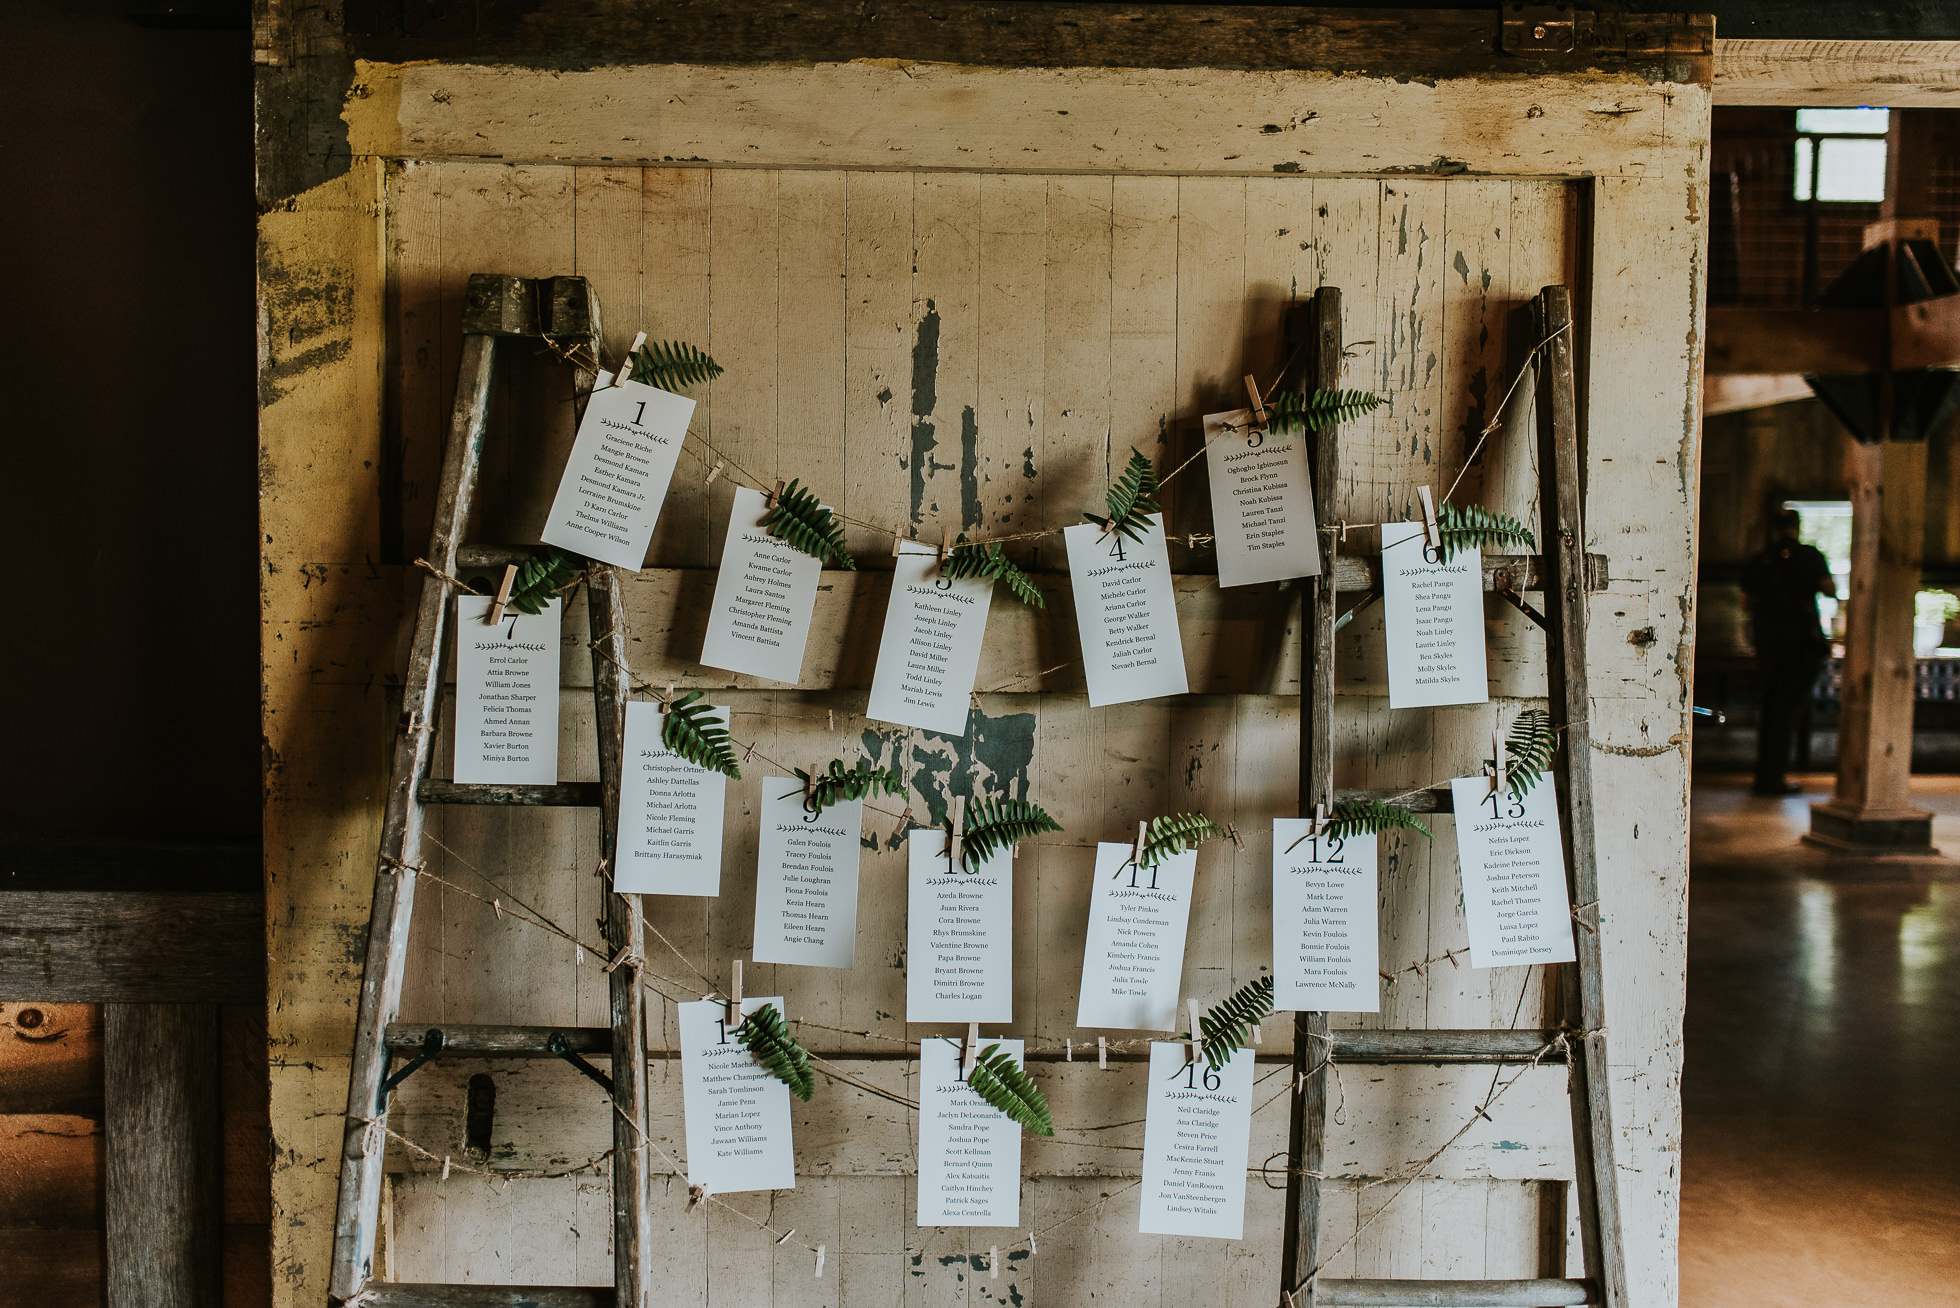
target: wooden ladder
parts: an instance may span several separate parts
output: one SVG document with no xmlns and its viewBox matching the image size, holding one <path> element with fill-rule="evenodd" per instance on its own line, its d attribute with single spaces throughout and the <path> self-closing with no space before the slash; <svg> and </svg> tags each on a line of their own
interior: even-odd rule
<svg viewBox="0 0 1960 1308">
<path fill-rule="evenodd" d="M 1281 1299 L 1295 1308 L 1469 1306 L 1626 1305 L 1628 1292 L 1617 1204 L 1599 934 L 1582 922 L 1576 932 L 1576 963 L 1556 965 L 1558 1026 L 1531 1030 L 1331 1030 L 1326 1012 L 1296 1013 Z M 1336 1063 L 1512 1066 L 1562 1062 L 1568 1067 L 1578 1208 L 1585 1276 L 1507 1280 L 1341 1279 L 1319 1276 L 1321 1195 L 1329 1069 Z M 1504 594 L 1546 631 L 1549 711 L 1565 736 L 1553 769 L 1571 900 L 1581 913 L 1598 902 L 1585 643 L 1588 591 L 1605 586 L 1605 559 L 1583 555 L 1571 300 L 1567 287 L 1544 288 L 1535 304 L 1542 357 L 1537 364 L 1543 555 L 1484 558 L 1484 588 Z M 1302 618 L 1304 680 L 1300 772 L 1302 813 L 1329 794 L 1333 771 L 1334 646 L 1339 591 L 1376 593 L 1380 564 L 1339 558 L 1333 576 L 1311 589 L 1311 612 Z M 1288 314 L 1286 356 L 1300 353 L 1308 386 L 1337 387 L 1342 354 L 1339 289 L 1323 288 Z M 1342 473 L 1338 427 L 1318 431 L 1311 447 L 1318 522 L 1338 522 L 1335 491 Z M 1418 793 L 1410 808 L 1451 812 L 1451 792 L 1443 787 Z M 1564 1272 L 1563 1221 L 1542 1261 Z M 1400 791 L 1335 790 L 1337 799 L 1402 799 Z M 1522 590 L 1542 591 L 1546 611 L 1542 618 L 1516 598 Z"/>
<path fill-rule="evenodd" d="M 476 273 L 468 283 L 461 364 L 427 560 L 434 567 L 422 585 L 394 750 L 371 912 L 352 1063 L 329 1292 L 331 1304 L 378 1308 L 400 1305 L 539 1305 L 543 1308 L 641 1308 L 647 1292 L 646 1038 L 641 994 L 642 922 L 625 896 L 605 895 L 604 938 L 617 963 L 610 971 L 610 1032 L 605 1028 L 484 1027 L 401 1023 L 398 1018 L 427 804 L 596 806 L 601 812 L 602 875 L 615 857 L 625 709 L 629 686 L 619 575 L 601 563 L 588 564 L 586 593 L 592 645 L 600 782 L 545 785 L 464 785 L 430 778 L 445 642 L 460 569 L 499 567 L 530 552 L 462 547 L 482 460 L 496 355 L 526 342 L 585 348 L 598 360 L 600 308 L 584 277 L 533 279 Z M 431 1057 L 563 1057 L 605 1087 L 612 1101 L 613 1289 L 388 1283 L 373 1281 L 391 1091 Z M 573 385 L 580 414 L 594 378 L 581 369 Z M 583 1061 L 586 1054 L 610 1054 L 610 1077 Z M 396 1056 L 408 1061 L 391 1073 Z"/>
</svg>

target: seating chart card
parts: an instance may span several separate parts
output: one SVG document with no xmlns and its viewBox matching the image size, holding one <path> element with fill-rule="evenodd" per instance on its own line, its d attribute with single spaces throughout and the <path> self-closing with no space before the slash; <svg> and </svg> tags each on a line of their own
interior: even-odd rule
<svg viewBox="0 0 1960 1308">
<path fill-rule="evenodd" d="M 1203 1059 L 1187 1063 L 1186 1043 L 1154 1042 L 1150 1047 L 1140 1222 L 1140 1233 L 1242 1239 L 1255 1055 L 1241 1047 L 1224 1067 L 1213 1071 Z"/>
<path fill-rule="evenodd" d="M 736 490 L 700 661 L 709 666 L 793 684 L 798 681 L 822 566 L 821 561 L 768 534 L 760 525 L 769 513 L 763 493 L 742 486 Z"/>
<path fill-rule="evenodd" d="M 944 829 L 914 829 L 908 843 L 909 873 L 906 1021 L 911 1022 L 1006 1023 L 1012 1020 L 1012 851 L 1004 848 L 972 872 L 948 858 Z"/>
<path fill-rule="evenodd" d="M 1160 515 L 1150 515 L 1150 528 L 1135 541 L 1088 523 L 1063 529 L 1091 707 L 1186 693 L 1188 689 L 1166 543 Z"/>
<path fill-rule="evenodd" d="M 1457 845 L 1472 963 L 1477 968 L 1574 961 L 1575 945 L 1555 788 L 1542 778 L 1520 801 L 1505 788 L 1492 792 L 1488 776 L 1452 779 Z"/>
<path fill-rule="evenodd" d="M 1488 698 L 1480 549 L 1473 547 L 1456 550 L 1447 566 L 1434 564 L 1435 552 L 1426 544 L 1423 523 L 1384 523 L 1381 528 L 1384 614 L 1391 708 L 1486 703 Z"/>
<path fill-rule="evenodd" d="M 795 777 L 763 778 L 755 910 L 753 960 L 847 969 L 853 964 L 863 802 L 858 799 L 836 803 L 817 815 L 804 808 L 805 785 Z"/>
<path fill-rule="evenodd" d="M 1376 1013 L 1380 1006 L 1377 862 L 1378 837 L 1371 833 L 1342 840 L 1308 834 L 1312 823 L 1306 819 L 1275 819 L 1273 833 L 1273 949 L 1276 1010 Z"/>
<path fill-rule="evenodd" d="M 1147 869 L 1133 862 L 1131 844 L 1098 843 L 1076 1023 L 1083 1027 L 1170 1031 L 1175 1029 L 1197 854 L 1194 849 L 1168 858 Z"/>
<path fill-rule="evenodd" d="M 1280 437 L 1255 427 L 1251 410 L 1205 415 L 1204 425 L 1219 584 L 1223 588 L 1320 574 L 1321 566 L 1304 434 Z"/>
<path fill-rule="evenodd" d="M 866 716 L 959 737 L 966 734 L 970 700 L 985 634 L 994 582 L 990 579 L 952 579 L 939 576 L 936 548 L 904 540 L 894 565 L 891 591 Z"/>
<path fill-rule="evenodd" d="M 929 1037 L 921 1042 L 918 1166 L 918 1226 L 1019 1226 L 1022 1127 L 981 1098 L 962 1078 L 962 1052 L 959 1040 Z M 981 1048 L 996 1043 L 1019 1064 L 1023 1056 L 1022 1040 L 982 1040 Z"/>
<path fill-rule="evenodd" d="M 457 598 L 456 718 L 453 778 L 462 783 L 554 784 L 557 776 L 561 602 L 555 598 L 537 615 L 525 615 L 509 609 L 495 626 L 485 621 L 493 602 L 489 597 L 464 595 Z"/>
<path fill-rule="evenodd" d="M 662 742 L 665 715 L 656 704 L 630 700 L 626 713 L 618 846 L 613 888 L 620 893 L 719 896 L 727 777 L 694 764 L 667 749 Z M 730 713 L 726 706 L 714 706 L 711 715 L 725 727 Z"/>
<path fill-rule="evenodd" d="M 588 557 L 638 572 L 642 565 L 697 401 L 640 382 L 627 381 L 591 393 L 541 540 Z"/>
<path fill-rule="evenodd" d="M 715 1000 L 679 1003 L 688 1185 L 705 1185 L 712 1194 L 794 1188 L 796 1183 L 788 1087 L 759 1063 L 726 1024 L 726 1004 Z M 740 1009 L 745 1016 L 770 1003 L 782 1012 L 781 997 L 745 998 Z"/>
</svg>

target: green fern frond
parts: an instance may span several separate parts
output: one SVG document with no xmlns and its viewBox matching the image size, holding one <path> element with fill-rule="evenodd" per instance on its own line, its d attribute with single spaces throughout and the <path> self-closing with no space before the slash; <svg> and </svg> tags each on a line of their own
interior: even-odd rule
<svg viewBox="0 0 1960 1308">
<path fill-rule="evenodd" d="M 1316 390 L 1307 394 L 1281 391 L 1267 400 L 1268 431 L 1277 436 L 1317 430 L 1354 421 L 1370 412 L 1386 401 L 1379 394 L 1361 390 Z"/>
<path fill-rule="evenodd" d="M 962 866 L 972 872 L 1001 850 L 1043 833 L 1062 832 L 1062 826 L 1036 804 L 1025 800 L 977 800 L 967 811 L 961 858 Z"/>
<path fill-rule="evenodd" d="M 1159 484 L 1154 466 L 1148 458 L 1134 448 L 1123 473 L 1106 493 L 1107 518 L 1085 513 L 1084 518 L 1131 540 L 1139 540 L 1150 526 L 1146 516 L 1161 511 L 1157 496 Z"/>
<path fill-rule="evenodd" d="M 869 795 L 881 793 L 892 796 L 903 795 L 905 788 L 903 778 L 894 769 L 871 766 L 868 761 L 861 761 L 852 769 L 846 770 L 841 760 L 833 759 L 826 770 L 819 770 L 813 787 L 810 774 L 800 769 L 792 769 L 795 776 L 806 784 L 805 810 L 819 815 L 829 807 L 848 800 L 860 800 Z"/>
<path fill-rule="evenodd" d="M 1485 548 L 1510 546 L 1533 550 L 1537 548 L 1533 534 L 1513 516 L 1492 511 L 1481 506 L 1472 505 L 1461 508 L 1446 503 L 1438 510 L 1437 517 L 1441 546 L 1438 555 L 1438 564 L 1447 564 L 1454 552 L 1471 547 Z"/>
<path fill-rule="evenodd" d="M 1023 1067 L 996 1043 L 986 1046 L 978 1055 L 967 1083 L 981 1098 L 1018 1124 L 1039 1135 L 1053 1137 L 1054 1131 L 1052 1117 L 1044 1096 Z"/>
<path fill-rule="evenodd" d="M 666 748 L 690 762 L 736 779 L 741 776 L 726 727 L 711 712 L 713 706 L 699 702 L 703 695 L 698 691 L 690 691 L 674 698 L 667 706 L 661 739 Z"/>
<path fill-rule="evenodd" d="M 1154 818 L 1146 826 L 1141 857 L 1138 861 L 1139 867 L 1148 868 L 1155 866 L 1164 859 L 1195 848 L 1210 839 L 1226 835 L 1225 829 L 1202 813 L 1186 813 Z"/>
<path fill-rule="evenodd" d="M 1511 797 L 1521 800 L 1538 782 L 1550 766 L 1557 749 L 1559 731 L 1553 727 L 1546 710 L 1530 708 L 1522 711 L 1507 734 L 1505 743 L 1506 759 L 1505 781 Z M 1487 758 L 1483 761 L 1486 769 L 1494 767 L 1494 760 Z"/>
<path fill-rule="evenodd" d="M 1411 830 L 1433 839 L 1432 831 L 1406 807 L 1377 800 L 1351 801 L 1336 804 L 1324 830 L 1331 838 L 1344 840 L 1358 835 L 1373 834 L 1391 830 Z"/>
<path fill-rule="evenodd" d="M 540 614 L 549 601 L 571 588 L 575 583 L 582 561 L 576 556 L 555 547 L 548 547 L 544 553 L 528 558 L 521 563 L 506 607 L 528 616 Z"/>
<path fill-rule="evenodd" d="M 680 341 L 660 342 L 650 341 L 643 345 L 630 359 L 631 379 L 673 392 L 718 378 L 725 371 L 712 357 L 692 345 Z"/>
<path fill-rule="evenodd" d="M 1008 559 L 998 543 L 966 543 L 963 539 L 950 551 L 940 567 L 940 575 L 953 579 L 980 577 L 1004 582 L 1017 599 L 1033 607 L 1045 608 L 1045 599 L 1040 589 L 1024 571 Z"/>
<path fill-rule="evenodd" d="M 812 492 L 793 479 L 778 497 L 776 505 L 761 524 L 765 530 L 793 547 L 822 561 L 850 570 L 857 570 L 855 560 L 844 545 L 842 527 L 828 507 L 823 506 Z"/>
<path fill-rule="evenodd" d="M 1220 1003 L 1211 1007 L 1200 1018 L 1200 1035 L 1202 1051 L 1209 1066 L 1215 1070 L 1229 1062 L 1235 1052 L 1249 1041 L 1251 1033 L 1272 1013 L 1275 984 L 1273 976 L 1267 975 L 1246 984 Z"/>
<path fill-rule="evenodd" d="M 788 1029 L 786 1021 L 774 1005 L 766 1003 L 747 1015 L 735 1034 L 755 1059 L 789 1088 L 790 1092 L 803 1101 L 810 1101 L 814 1090 L 814 1080 L 807 1053 Z"/>
</svg>

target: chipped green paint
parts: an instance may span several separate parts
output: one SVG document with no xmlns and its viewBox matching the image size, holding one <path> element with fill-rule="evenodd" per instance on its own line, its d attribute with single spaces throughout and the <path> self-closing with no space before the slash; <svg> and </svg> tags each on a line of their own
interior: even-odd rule
<svg viewBox="0 0 1960 1308">
<path fill-rule="evenodd" d="M 944 824 L 952 797 L 1030 797 L 1036 714 L 1018 713 L 992 717 L 977 709 L 970 714 L 968 734 L 963 738 L 904 728 L 865 728 L 859 740 L 873 764 L 897 768 L 924 807 L 914 806 L 912 826 Z M 881 840 L 886 849 L 897 849 L 906 837 L 903 830 L 871 837 L 873 845 Z"/>
</svg>

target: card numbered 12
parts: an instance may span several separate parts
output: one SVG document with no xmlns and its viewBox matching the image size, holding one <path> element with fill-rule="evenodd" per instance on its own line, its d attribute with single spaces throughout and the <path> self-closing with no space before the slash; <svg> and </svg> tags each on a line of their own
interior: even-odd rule
<svg viewBox="0 0 1960 1308">
<path fill-rule="evenodd" d="M 1342 839 L 1314 832 L 1308 819 L 1275 819 L 1273 834 L 1273 890 L 1274 1008 L 1278 1010 L 1376 1013 L 1380 1007 L 1377 863 L 1378 837 L 1370 832 Z"/>
</svg>

